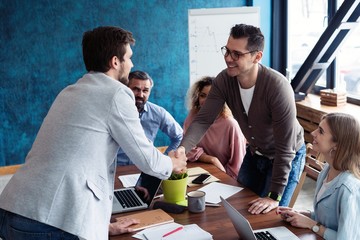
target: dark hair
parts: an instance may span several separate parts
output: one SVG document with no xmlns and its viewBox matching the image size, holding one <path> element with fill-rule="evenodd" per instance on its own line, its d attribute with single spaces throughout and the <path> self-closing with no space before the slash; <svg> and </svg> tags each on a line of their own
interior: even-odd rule
<svg viewBox="0 0 360 240">
<path fill-rule="evenodd" d="M 252 25 L 241 24 L 237 24 L 231 28 L 230 35 L 231 36 L 235 39 L 244 38 L 248 38 L 247 50 L 252 51 L 263 51 L 264 47 L 264 37 L 260 29 L 260 28 L 252 26 Z"/>
<path fill-rule="evenodd" d="M 200 107 L 199 96 L 202 90 L 207 86 L 212 86 L 215 77 L 205 76 L 201 78 L 201 79 L 194 83 L 188 92 L 188 107 L 190 111 L 193 111 L 197 113 L 200 109 Z M 228 108 L 227 104 L 224 104 L 224 107 L 220 115 L 225 118 L 232 116 L 231 110 Z"/>
<path fill-rule="evenodd" d="M 108 26 L 109 27 L 99 27 L 92 30 L 88 31 L 83 34 L 82 44 L 83 58 L 87 71 L 107 72 L 110 69 L 109 62 L 114 56 L 118 57 L 120 61 L 124 61 L 123 56 L 125 55 L 126 51 L 127 44 L 134 44 L 135 40 L 132 35 L 132 33 L 121 28 Z"/>
<path fill-rule="evenodd" d="M 136 79 L 145 80 L 149 80 L 152 88 L 154 85 L 154 83 L 152 79 L 149 75 L 149 74 L 143 71 L 136 70 L 138 71 L 133 71 L 129 73 L 129 78 L 128 76 L 129 82 L 129 84 L 131 80 L 135 78 Z"/>
<path fill-rule="evenodd" d="M 212 84 L 214 79 L 214 77 L 206 76 L 204 76 L 193 85 L 190 91 L 190 99 L 191 97 L 190 109 L 194 108 L 195 109 L 200 109 L 199 96 L 199 95 L 204 88 L 204 87 L 213 85 Z"/>
</svg>

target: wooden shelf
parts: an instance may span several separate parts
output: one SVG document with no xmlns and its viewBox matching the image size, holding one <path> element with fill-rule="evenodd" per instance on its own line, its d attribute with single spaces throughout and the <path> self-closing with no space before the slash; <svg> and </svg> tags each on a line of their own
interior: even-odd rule
<svg viewBox="0 0 360 240">
<path fill-rule="evenodd" d="M 358 119 L 360 119 L 360 106 L 348 103 L 342 106 L 329 106 L 320 104 L 320 96 L 312 94 L 308 94 L 303 101 L 296 102 L 297 112 L 297 116 L 298 120 L 304 129 L 304 136 L 306 142 L 312 142 L 313 139 L 310 133 L 315 130 L 318 126 L 323 115 L 332 112 L 339 112 L 346 113 L 350 114 L 354 116 Z"/>
</svg>

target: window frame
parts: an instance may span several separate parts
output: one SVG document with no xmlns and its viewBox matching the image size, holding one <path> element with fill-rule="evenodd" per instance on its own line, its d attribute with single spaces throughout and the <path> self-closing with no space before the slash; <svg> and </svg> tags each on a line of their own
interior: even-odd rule
<svg viewBox="0 0 360 240">
<path fill-rule="evenodd" d="M 272 0 L 272 7 L 273 11 L 272 22 L 272 53 L 276 50 L 276 54 L 272 54 L 270 63 L 271 67 L 275 69 L 281 73 L 285 76 L 287 76 L 287 71 L 288 49 L 287 51 L 288 33 L 288 24 L 288 0 L 282 1 Z M 336 66 L 336 54 L 335 57 L 331 64 L 325 69 L 326 73 L 326 87 L 317 86 L 315 82 L 309 93 L 319 94 L 320 90 L 326 88 L 334 89 L 338 76 Z M 334 16 L 338 8 L 337 4 L 338 0 L 328 0 L 328 25 Z M 347 96 L 347 102 L 355 104 L 360 106 L 360 99 L 354 98 Z"/>
</svg>

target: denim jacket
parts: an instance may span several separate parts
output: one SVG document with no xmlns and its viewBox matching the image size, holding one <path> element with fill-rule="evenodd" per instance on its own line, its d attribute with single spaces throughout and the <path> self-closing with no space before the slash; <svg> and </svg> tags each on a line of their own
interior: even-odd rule
<svg viewBox="0 0 360 240">
<path fill-rule="evenodd" d="M 314 203 L 314 210 L 311 214 L 312 219 L 320 223 L 327 228 L 324 233 L 324 239 L 360 239 L 360 220 L 359 216 L 360 210 L 360 180 L 348 171 L 340 173 L 337 177 L 332 180 L 333 181 L 329 188 L 324 192 L 319 201 L 317 201 L 317 196 L 325 178 L 326 178 L 330 168 L 327 163 L 317 179 Z"/>
</svg>

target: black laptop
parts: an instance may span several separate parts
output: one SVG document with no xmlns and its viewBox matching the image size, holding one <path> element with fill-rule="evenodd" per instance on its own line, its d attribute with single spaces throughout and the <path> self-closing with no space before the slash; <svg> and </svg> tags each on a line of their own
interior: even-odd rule
<svg viewBox="0 0 360 240">
<path fill-rule="evenodd" d="M 113 206 L 112 213 L 119 213 L 132 211 L 144 209 L 149 208 L 161 184 L 162 180 L 156 177 L 143 173 L 141 173 L 137 182 L 134 187 L 129 187 L 117 189 L 114 190 Z"/>
</svg>

